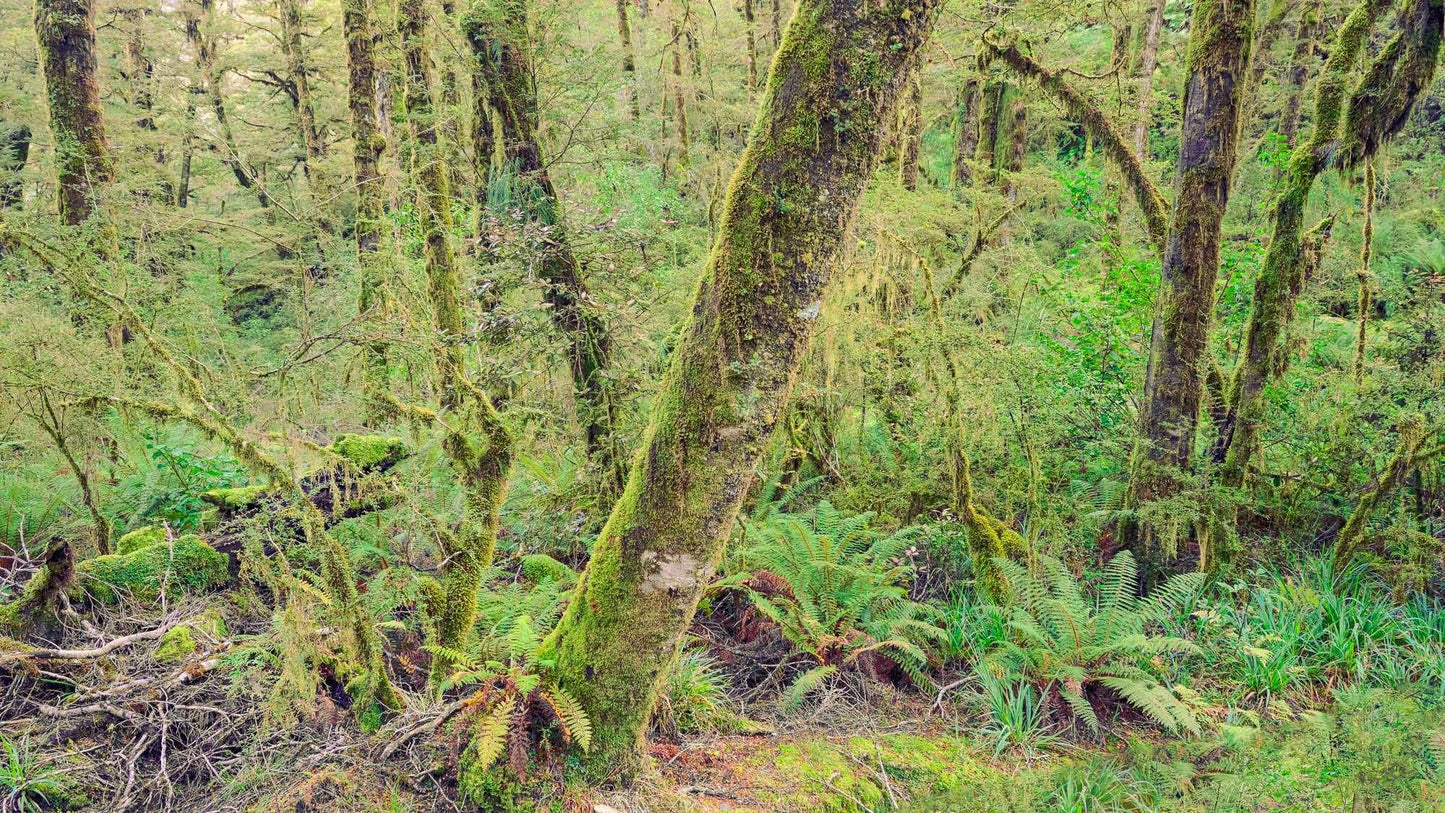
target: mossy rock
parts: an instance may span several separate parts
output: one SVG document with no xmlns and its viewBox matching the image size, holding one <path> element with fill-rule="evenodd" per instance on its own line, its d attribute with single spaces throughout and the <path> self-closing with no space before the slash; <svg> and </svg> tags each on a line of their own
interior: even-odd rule
<svg viewBox="0 0 1445 813">
<path fill-rule="evenodd" d="M 128 592 L 143 598 L 154 598 L 160 594 L 163 584 L 168 595 L 174 596 L 188 590 L 199 591 L 214 588 L 228 583 L 227 558 L 194 535 L 178 537 L 173 543 L 163 542 L 126 553 L 102 556 L 79 563 L 76 568 L 77 584 L 72 589 L 78 598 L 87 589 L 105 603 L 116 601 L 118 591 Z"/>
<path fill-rule="evenodd" d="M 406 456 L 407 450 L 403 439 L 388 436 L 353 434 L 348 433 L 338 436 L 331 445 L 330 449 L 349 463 L 352 467 L 364 471 L 385 469 L 394 465 Z"/>
<path fill-rule="evenodd" d="M 148 546 L 165 542 L 166 538 L 165 528 L 148 525 L 129 532 L 123 535 L 117 540 L 116 553 L 124 555 Z"/>
<path fill-rule="evenodd" d="M 268 490 L 268 486 L 260 485 L 215 489 L 204 492 L 200 495 L 203 501 L 220 509 L 226 513 L 232 513 L 246 509 L 259 503 Z"/>
<path fill-rule="evenodd" d="M 164 634 L 155 654 L 156 660 L 162 663 L 176 663 L 184 660 L 197 650 L 194 634 L 189 626 L 183 624 L 173 627 Z"/>
</svg>

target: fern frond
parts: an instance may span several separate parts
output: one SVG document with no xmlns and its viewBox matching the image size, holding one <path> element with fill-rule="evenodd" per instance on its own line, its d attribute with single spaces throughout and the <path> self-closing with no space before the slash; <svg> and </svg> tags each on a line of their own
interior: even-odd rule
<svg viewBox="0 0 1445 813">
<path fill-rule="evenodd" d="M 780 707 L 785 711 L 791 711 L 801 706 L 809 694 L 819 687 L 829 678 L 837 672 L 837 667 L 833 665 L 826 665 L 813 668 L 798 677 L 780 699 Z"/>
</svg>

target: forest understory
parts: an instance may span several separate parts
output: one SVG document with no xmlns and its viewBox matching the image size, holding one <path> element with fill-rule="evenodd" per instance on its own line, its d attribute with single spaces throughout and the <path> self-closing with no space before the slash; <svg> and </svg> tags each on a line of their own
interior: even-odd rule
<svg viewBox="0 0 1445 813">
<path fill-rule="evenodd" d="M 1439 79 L 1445 0 L 614 0 L 0 0 L 0 813 L 60 811 L 1077 811 L 1445 811 L 1445 80 Z"/>
</svg>

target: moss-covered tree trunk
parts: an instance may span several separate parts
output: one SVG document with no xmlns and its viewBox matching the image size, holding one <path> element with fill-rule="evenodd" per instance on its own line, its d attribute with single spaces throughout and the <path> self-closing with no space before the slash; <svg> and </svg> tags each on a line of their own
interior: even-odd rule
<svg viewBox="0 0 1445 813">
<path fill-rule="evenodd" d="M 909 76 L 903 97 L 899 104 L 898 121 L 899 157 L 899 176 L 902 187 L 910 191 L 917 190 L 923 132 L 921 71 L 915 66 Z"/>
<path fill-rule="evenodd" d="M 659 688 L 668 675 L 703 590 L 715 570 L 743 498 L 775 426 L 785 415 L 787 400 L 818 315 L 825 286 L 840 257 L 847 225 L 873 169 L 884 129 L 935 17 L 937 0 L 802 0 L 794 13 L 774 63 L 754 128 L 729 190 L 720 225 L 689 320 L 680 335 L 627 486 L 593 548 L 592 557 L 564 617 L 544 647 L 556 661 L 560 684 L 583 704 L 595 729 L 589 761 L 600 773 L 633 768 Z"/>
<path fill-rule="evenodd" d="M 746 39 L 747 83 L 748 98 L 752 99 L 755 91 L 759 85 L 759 76 L 755 30 L 755 17 L 753 0 L 743 0 L 742 7 Z"/>
<path fill-rule="evenodd" d="M 356 210 L 354 230 L 360 279 L 358 311 L 374 325 L 380 324 L 389 311 L 386 260 L 381 250 L 384 221 L 384 182 L 379 168 L 386 141 L 378 128 L 376 97 L 378 33 L 372 21 L 371 0 L 344 0 L 342 22 L 347 48 L 348 82 L 348 106 L 351 118 L 353 177 L 356 189 Z M 373 337 L 363 348 L 362 376 L 367 403 L 366 418 L 369 423 L 378 423 L 386 412 L 380 405 L 380 394 L 388 390 L 388 343 L 380 337 Z"/>
<path fill-rule="evenodd" d="M 1302 102 L 1317 46 L 1316 39 L 1321 22 L 1322 1 L 1318 0 L 1308 0 L 1303 7 L 1296 29 L 1294 46 L 1289 67 L 1284 83 L 1287 93 L 1282 110 L 1278 130 L 1289 148 L 1295 147 L 1301 118 Z"/>
<path fill-rule="evenodd" d="M 611 341 L 605 324 L 594 306 L 560 215 L 561 202 L 546 167 L 538 138 L 539 110 L 527 31 L 527 6 L 524 0 L 488 0 L 475 4 L 463 24 L 474 58 L 474 86 L 486 90 L 485 112 L 492 118 L 491 134 L 500 144 L 504 164 L 515 174 L 513 198 L 534 221 L 549 227 L 548 241 L 538 267 L 553 322 L 567 340 L 570 369 L 579 420 L 585 432 L 589 457 L 602 473 L 603 481 L 614 494 L 620 491 L 625 472 L 615 428 L 616 405 L 609 375 Z M 679 127 L 685 127 L 685 119 L 680 116 Z M 474 122 L 475 129 L 486 125 Z"/>
<path fill-rule="evenodd" d="M 442 446 L 464 490 L 466 508 L 461 527 L 457 532 L 440 531 L 445 562 L 442 568 L 439 594 L 432 597 L 439 646 L 452 650 L 464 649 L 474 621 L 483 572 L 491 564 L 513 455 L 510 435 L 489 398 L 465 377 L 463 348 L 465 329 L 459 268 L 450 241 L 452 225 L 449 171 L 432 93 L 435 71 L 429 47 L 429 15 L 424 0 L 401 0 L 398 5 L 397 25 L 405 64 L 405 110 L 411 138 L 412 181 L 416 184 L 418 221 L 424 237 L 428 298 L 440 348 L 436 352 L 438 390 L 446 429 Z M 453 664 L 449 656 L 435 656 L 430 675 L 435 683 L 445 677 Z M 430 411 L 412 410 L 413 417 L 437 419 Z"/>
<path fill-rule="evenodd" d="M 76 225 L 88 219 L 94 210 L 100 188 L 113 179 L 101 106 L 94 19 L 95 7 L 93 0 L 36 0 L 34 22 L 38 40 L 41 71 L 45 81 L 46 99 L 58 177 L 58 207 L 61 218 L 67 224 Z"/>
<path fill-rule="evenodd" d="M 1432 77 L 1440 48 L 1440 0 L 1410 0 L 1400 32 L 1374 60 L 1346 103 L 1346 85 L 1377 19 L 1391 6 L 1388 0 L 1362 0 L 1340 27 L 1317 85 L 1312 137 L 1293 150 L 1274 204 L 1272 238 L 1256 284 L 1241 357 L 1229 393 L 1215 448 L 1221 449 L 1222 481 L 1233 488 L 1242 485 L 1253 459 L 1264 414 L 1264 391 L 1273 374 L 1285 326 L 1302 288 L 1302 233 L 1306 204 L 1315 180 L 1332 159 L 1349 163 L 1366 159 L 1398 127 Z"/>
<path fill-rule="evenodd" d="M 687 114 L 686 93 L 684 85 L 682 62 L 682 51 L 686 43 L 683 26 L 684 20 L 680 20 L 675 16 L 671 23 L 671 39 L 672 89 L 676 119 L 679 147 L 679 165 L 685 169 L 690 163 L 690 134 Z M 686 14 L 680 10 L 674 13 Z"/>
<path fill-rule="evenodd" d="M 222 91 L 224 72 L 218 61 L 218 42 L 212 34 L 214 18 L 214 0 L 188 0 L 183 8 L 186 37 L 194 49 L 201 85 L 211 107 L 221 139 L 218 149 L 223 154 L 222 161 L 229 168 L 241 187 L 253 192 L 262 208 L 270 207 L 270 198 L 264 186 L 258 182 L 254 169 L 247 164 L 240 153 Z"/>
<path fill-rule="evenodd" d="M 303 36 L 303 22 L 301 0 L 280 0 L 277 11 L 280 24 L 280 39 L 282 51 L 286 61 L 291 96 L 296 119 L 296 129 L 303 148 L 303 170 L 313 187 L 323 186 L 318 165 L 324 151 L 324 143 L 317 123 Z"/>
<path fill-rule="evenodd" d="M 1138 83 L 1134 132 L 1134 152 L 1144 163 L 1149 159 L 1148 130 L 1151 122 L 1153 102 L 1153 77 L 1157 67 L 1158 54 L 1162 37 L 1166 0 L 1153 0 L 1145 23 L 1143 41 L 1136 67 Z"/>
<path fill-rule="evenodd" d="M 982 111 L 980 115 L 979 138 L 976 149 L 975 166 L 987 183 L 995 183 L 997 179 L 997 162 L 998 144 L 1002 129 L 1001 119 L 1008 86 L 1005 82 L 995 80 L 985 83 L 982 94 Z"/>
<path fill-rule="evenodd" d="M 1140 503 L 1167 497 L 1179 491 L 1181 474 L 1191 469 L 1206 367 L 1210 364 L 1208 342 L 1213 316 L 1215 283 L 1220 261 L 1221 230 L 1237 156 L 1243 97 L 1246 89 L 1254 10 L 1250 0 L 1198 0 L 1194 3 L 1179 157 L 1177 165 L 1175 200 L 1162 265 L 1162 283 L 1156 299 L 1150 355 L 1141 415 L 1141 435 L 1132 484 L 1135 497 Z M 1143 531 L 1141 558 L 1152 570 L 1166 567 L 1173 552 L 1158 550 L 1147 528 Z"/>
<path fill-rule="evenodd" d="M 1018 173 L 1022 172 L 1027 143 L 1027 103 L 1021 94 L 1014 94 L 1009 107 L 1009 142 L 1001 174 L 1002 190 L 1009 204 L 1015 204 L 1018 199 Z"/>
<path fill-rule="evenodd" d="M 1373 162 L 1366 162 L 1364 177 L 1363 225 L 1362 229 L 1360 265 L 1357 271 L 1358 290 L 1356 344 L 1353 362 L 1353 373 L 1357 386 L 1363 382 L 1366 359 L 1369 315 L 1373 300 L 1371 287 L 1372 281 L 1371 265 L 1374 233 L 1373 223 L 1375 207 L 1376 181 Z"/>
<path fill-rule="evenodd" d="M 972 179 L 972 162 L 979 140 L 979 110 L 980 83 L 976 78 L 970 78 L 964 84 L 959 96 L 955 122 L 955 145 L 951 173 L 954 188 L 962 188 L 968 186 Z"/>
<path fill-rule="evenodd" d="M 622 50 L 622 67 L 625 90 L 631 118 L 635 121 L 640 118 L 635 58 L 628 15 L 628 0 L 616 0 L 615 6 L 620 45 Z"/>
</svg>

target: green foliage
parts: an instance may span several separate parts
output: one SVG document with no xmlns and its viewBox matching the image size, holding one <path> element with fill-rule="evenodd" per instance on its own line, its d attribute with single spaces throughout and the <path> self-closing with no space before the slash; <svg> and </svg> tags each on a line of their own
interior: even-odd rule
<svg viewBox="0 0 1445 813">
<path fill-rule="evenodd" d="M 825 501 L 809 516 L 775 514 L 762 524 L 751 523 L 746 531 L 750 545 L 739 554 L 739 562 L 754 574 L 747 589 L 754 609 L 777 625 L 793 646 L 816 662 L 818 667 L 803 676 L 788 699 L 796 701 L 839 668 L 860 668 L 865 657 L 881 657 L 901 668 L 916 683 L 926 686 L 930 651 L 943 643 L 944 633 L 934 622 L 936 610 L 908 599 L 906 583 L 910 571 L 901 556 L 912 541 L 911 533 L 885 535 L 869 529 L 870 514 L 845 516 Z"/>
<path fill-rule="evenodd" d="M 193 531 L 199 528 L 206 501 L 202 498 L 207 491 L 232 487 L 246 481 L 246 475 L 240 464 L 228 453 L 197 449 L 186 433 L 147 430 L 143 434 L 144 449 L 151 466 L 123 480 L 120 486 L 121 498 L 134 508 L 134 521 L 156 523 L 163 522 L 180 531 Z"/>
<path fill-rule="evenodd" d="M 1141 600 L 1134 595 L 1139 576 L 1131 554 L 1126 551 L 1114 556 L 1099 578 L 1095 598 L 1086 597 L 1076 579 L 1054 558 L 1041 556 L 1038 575 L 1013 562 L 1001 562 L 1014 589 L 1014 602 L 1008 623 L 1011 636 L 986 656 L 984 663 L 1000 675 L 1032 685 L 1064 718 L 1083 723 L 1096 734 L 1103 728 L 1098 712 L 1106 698 L 1125 703 L 1171 733 L 1200 733 L 1200 725 L 1193 711 L 1168 688 L 1161 659 L 1199 654 L 1199 646 L 1181 638 L 1150 631 L 1162 619 L 1172 618 L 1202 587 L 1203 574 L 1176 575 Z"/>
<path fill-rule="evenodd" d="M 0 786 L 0 796 L 4 802 L 4 809 L 16 813 L 38 813 L 55 808 L 61 802 L 66 791 L 59 769 L 44 767 L 28 738 L 22 738 L 17 742 L 0 734 Z"/>
<path fill-rule="evenodd" d="M 690 734 L 729 731 L 736 727 L 739 721 L 737 714 L 728 707 L 730 702 L 727 692 L 728 679 L 721 665 L 702 649 L 688 648 L 681 654 L 655 709 L 653 725 L 655 731 Z"/>
</svg>

